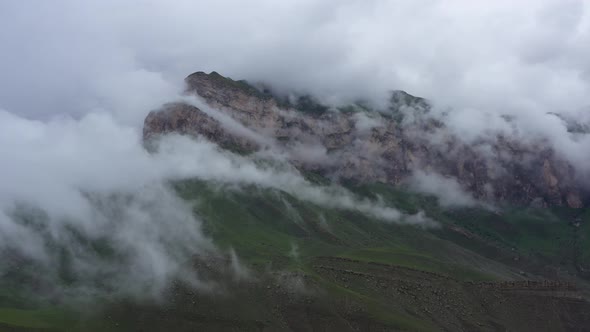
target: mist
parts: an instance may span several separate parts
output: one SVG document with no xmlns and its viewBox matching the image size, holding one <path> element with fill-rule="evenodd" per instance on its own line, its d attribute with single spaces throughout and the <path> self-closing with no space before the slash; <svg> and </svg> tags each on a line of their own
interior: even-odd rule
<svg viewBox="0 0 590 332">
<path fill-rule="evenodd" d="M 186 279 L 198 284 L 200 280 L 194 271 L 186 271 L 185 267 L 193 255 L 204 254 L 215 250 L 211 241 L 205 238 L 200 229 L 200 222 L 193 217 L 190 206 L 178 198 L 165 181 L 165 171 L 153 162 L 153 157 L 144 150 L 136 129 L 116 124 L 111 116 L 103 114 L 89 114 L 78 120 L 67 118 L 45 122 L 27 120 L 5 112 L 0 112 L 0 154 L 4 157 L 0 167 L 3 183 L 0 193 L 0 248 L 8 261 L 13 257 L 16 270 L 32 264 L 43 282 L 60 288 L 65 269 L 72 284 L 58 293 L 65 298 L 111 294 L 158 298 L 180 271 Z"/>
<path fill-rule="evenodd" d="M 328 208 L 353 210 L 384 221 L 429 226 L 436 224 L 422 215 L 408 216 L 382 203 L 359 198 L 341 187 L 318 187 L 308 182 L 289 164 L 261 163 L 256 159 L 232 154 L 203 139 L 171 135 L 159 138 L 155 145 L 156 152 L 150 154 L 144 147 L 138 128 L 118 124 L 110 114 L 90 113 L 79 119 L 65 117 L 44 122 L 25 119 L 1 110 L 0 115 L 0 154 L 4 157 L 0 167 L 3 183 L 0 193 L 0 249 L 9 259 L 0 268 L 2 272 L 31 264 L 44 273 L 35 273 L 48 287 L 47 296 L 81 299 L 111 295 L 159 299 L 173 280 L 181 279 L 202 290 L 211 290 L 215 283 L 201 278 L 196 271 L 190 269 L 190 262 L 195 256 L 218 255 L 220 250 L 201 232 L 201 222 L 193 214 L 193 206 L 179 198 L 170 186 L 171 180 L 200 179 L 223 185 L 240 186 L 252 185 L 286 192 L 300 199 Z M 245 269 L 237 259 L 239 253 L 232 252 L 232 269 L 238 278 L 243 278 Z M 65 289 L 50 290 L 48 285 L 58 285 L 64 277 L 72 282 Z"/>
<path fill-rule="evenodd" d="M 411 190 L 432 195 L 438 198 L 439 204 L 444 207 L 471 207 L 478 206 L 483 207 L 487 205 L 483 202 L 478 200 L 469 193 L 462 189 L 459 183 L 454 179 L 449 177 L 445 177 L 439 174 L 432 172 L 426 172 L 419 170 L 415 170 L 407 182 Z"/>
<path fill-rule="evenodd" d="M 383 104 L 389 90 L 397 88 L 433 101 L 433 111 L 465 142 L 500 133 L 525 141 L 544 139 L 581 172 L 590 172 L 590 148 L 590 137 L 569 133 L 566 123 L 548 112 L 586 121 L 590 98 L 590 5 L 583 1 L 557 0 L 481 3 L 462 1 L 281 1 L 256 0 L 245 7 L 241 1 L 113 1 L 26 0 L 0 3 L 0 181 L 0 245 L 44 266 L 51 279 L 57 258 L 47 247 L 66 247 L 70 255 L 74 274 L 87 281 L 102 273 L 109 275 L 107 289 L 128 284 L 130 293 L 158 293 L 193 255 L 216 249 L 200 230 L 200 222 L 191 214 L 191 207 L 177 198 L 166 183 L 171 180 L 195 177 L 228 183 L 254 184 L 291 193 L 301 199 L 332 208 L 356 210 L 382 220 L 423 225 L 433 224 L 422 215 L 407 216 L 381 203 L 360 199 L 340 187 L 320 188 L 307 183 L 294 169 L 280 170 L 261 167 L 247 159 L 222 152 L 212 143 L 173 136 L 161 140 L 158 153 L 151 155 L 143 149 L 140 132 L 144 116 L 164 103 L 182 99 L 183 78 L 196 70 L 217 71 L 228 77 L 266 83 L 281 93 L 311 93 L 328 104 L 363 99 Z M 107 240 L 122 261 L 107 263 L 83 248 L 71 231 L 98 241 Z M 41 214 L 46 222 L 38 229 L 19 221 L 23 214 Z M 366 131 L 378 124 L 371 118 L 359 116 L 359 131 Z M 423 190 L 438 191 L 439 179 L 429 178 Z M 458 194 L 449 203 L 472 204 L 471 198 Z M 299 147 L 293 153 L 310 154 L 308 147 Z M 191 277 L 199 285 L 198 274 Z"/>
</svg>

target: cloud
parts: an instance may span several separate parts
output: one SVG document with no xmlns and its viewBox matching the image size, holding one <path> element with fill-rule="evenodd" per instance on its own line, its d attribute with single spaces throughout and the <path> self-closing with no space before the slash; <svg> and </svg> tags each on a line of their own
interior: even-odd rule
<svg viewBox="0 0 590 332">
<path fill-rule="evenodd" d="M 49 114 L 59 109 L 81 113 L 85 107 L 126 104 L 133 102 L 132 93 L 145 93 L 135 101 L 144 105 L 150 92 L 179 86 L 183 77 L 196 70 L 216 70 L 231 77 L 267 81 L 277 88 L 306 91 L 329 96 L 351 97 L 383 95 L 385 89 L 401 89 L 459 108 L 503 112 L 536 110 L 574 110 L 588 103 L 588 91 L 590 20 L 587 3 L 577 1 L 554 0 L 482 3 L 473 3 L 426 0 L 414 1 L 394 1 L 374 0 L 360 3 L 355 1 L 284 1 L 280 3 L 258 0 L 246 8 L 237 0 L 207 1 L 152 1 L 148 4 L 138 1 L 121 2 L 112 0 L 84 4 L 63 0 L 57 0 L 49 4 L 42 1 L 3 3 L 1 13 L 3 55 L 1 88 L 3 107 L 13 110 Z M 127 111 L 120 110 L 124 117 L 133 118 Z M 116 97 L 118 91 L 124 95 L 123 101 Z M 31 93 L 37 98 L 22 98 Z"/>
<path fill-rule="evenodd" d="M 247 127 L 229 115 L 220 110 L 218 110 L 210 106 L 200 98 L 194 95 L 190 95 L 186 96 L 182 96 L 182 101 L 197 108 L 214 119 L 218 121 L 225 130 L 233 135 L 244 138 L 248 141 L 253 143 L 262 148 L 275 148 L 276 142 L 272 139 Z"/>
<path fill-rule="evenodd" d="M 336 185 L 325 187 L 315 186 L 304 179 L 297 170 L 288 164 L 278 163 L 274 160 L 266 163 L 261 163 L 256 160 L 222 151 L 215 144 L 199 139 L 195 140 L 182 136 L 170 135 L 161 138 L 156 146 L 158 152 L 155 156 L 159 165 L 164 165 L 169 178 L 178 179 L 194 177 L 222 184 L 254 185 L 284 191 L 301 199 L 325 207 L 337 209 L 355 210 L 383 221 L 424 225 L 434 225 L 433 221 L 417 218 L 410 218 L 404 215 L 396 209 L 379 202 L 357 197 L 347 190 Z"/>
<path fill-rule="evenodd" d="M 160 138 L 152 155 L 143 148 L 139 129 L 116 122 L 112 115 L 90 113 L 77 120 L 68 117 L 44 121 L 29 120 L 0 110 L 0 153 L 3 157 L 0 170 L 3 185 L 0 189 L 0 249 L 8 261 L 0 270 L 17 268 L 23 260 L 38 267 L 43 273 L 37 274 L 45 282 L 58 286 L 64 277 L 74 280 L 68 288 L 61 290 L 65 297 L 83 294 L 93 296 L 108 294 L 158 297 L 173 278 L 180 278 L 202 288 L 210 287 L 209 281 L 200 279 L 197 271 L 188 270 L 193 255 L 207 255 L 217 252 L 214 244 L 201 233 L 199 221 L 193 215 L 191 206 L 180 199 L 168 185 L 170 181 L 196 178 L 232 186 L 253 185 L 287 192 L 303 200 L 328 208 L 354 210 L 388 222 L 431 225 L 433 221 L 403 215 L 397 210 L 382 203 L 359 198 L 341 187 L 318 187 L 309 183 L 291 166 L 273 161 L 267 162 L 232 154 L 205 140 L 173 135 Z M 232 268 L 237 271 L 239 264 L 236 253 L 232 253 Z"/>
<path fill-rule="evenodd" d="M 67 118 L 44 122 L 27 120 L 0 110 L 0 154 L 4 157 L 0 167 L 3 185 L 0 191 L 0 249 L 7 260 L 15 259 L 16 268 L 23 268 L 21 259 L 37 267 L 35 277 L 58 287 L 62 285 L 64 268 L 67 272 L 65 278 L 74 280 L 67 289 L 62 289 L 63 294 L 71 293 L 93 295 L 108 293 L 157 297 L 182 270 L 185 277 L 198 283 L 199 279 L 195 272 L 185 271 L 186 262 L 194 255 L 216 250 L 212 243 L 201 234 L 200 222 L 193 217 L 191 207 L 177 197 L 164 181 L 168 171 L 143 149 L 137 129 L 116 124 L 111 116 L 104 114 L 89 114 L 78 120 Z"/>
<path fill-rule="evenodd" d="M 114 1 L 29 0 L 0 2 L 0 108 L 7 110 L 0 112 L 0 223 L 2 244 L 20 249 L 22 255 L 36 257 L 48 266 L 57 258 L 46 252 L 47 241 L 64 244 L 72 243 L 66 230 L 73 229 L 98 240 L 106 237 L 120 254 L 131 255 L 144 279 L 166 280 L 190 252 L 204 250 L 208 242 L 199 231 L 199 223 L 165 186 L 167 180 L 195 176 L 222 182 L 252 183 L 285 191 L 324 206 L 357 210 L 389 221 L 424 222 L 419 216 L 407 217 L 390 207 L 358 198 L 340 188 L 320 188 L 309 185 L 295 172 L 264 169 L 249 160 L 219 152 L 213 144 L 172 137 L 162 141 L 159 154 L 149 155 L 141 148 L 139 130 L 146 113 L 164 103 L 181 99 L 183 77 L 196 70 L 216 71 L 234 78 L 267 82 L 279 91 L 312 93 L 325 101 L 336 103 L 360 98 L 383 101 L 388 89 L 401 89 L 433 100 L 435 113 L 453 107 L 444 120 L 451 129 L 467 140 L 500 132 L 521 140 L 545 139 L 580 170 L 590 171 L 589 161 L 590 137 L 569 133 L 564 122 L 547 112 L 559 112 L 574 119 L 584 115 L 590 102 L 590 15 L 587 2 L 568 0 L 542 0 L 481 2 L 421 0 L 415 1 L 281 1 L 255 0 L 248 6 L 237 0 L 203 1 Z M 48 222 L 38 231 L 14 220 L 19 209 L 33 213 L 40 208 Z M 74 246 L 69 249 L 81 272 L 92 274 L 94 260 Z M 429 175 L 421 185 L 432 191 L 442 180 Z M 448 203 L 469 203 L 469 199 L 457 193 Z M 163 216 L 144 213 L 153 209 L 172 217 L 162 224 Z M 508 124 L 502 116 L 509 115 L 513 120 Z M 318 156 L 324 153 L 321 148 L 313 150 Z M 168 243 L 175 243 L 169 253 Z"/>
<path fill-rule="evenodd" d="M 463 207 L 486 206 L 486 204 L 477 200 L 471 194 L 464 190 L 454 178 L 445 177 L 437 173 L 415 170 L 407 182 L 410 188 L 411 189 L 423 193 L 429 194 L 437 197 L 440 205 L 446 207 Z"/>
<path fill-rule="evenodd" d="M 353 115 L 355 122 L 355 129 L 357 130 L 358 134 L 362 136 L 366 136 L 370 133 L 373 128 L 380 127 L 384 126 L 382 122 L 380 121 L 381 119 L 377 113 L 369 115 L 364 112 L 358 112 Z"/>
<path fill-rule="evenodd" d="M 471 139 L 500 132 L 520 140 L 545 139 L 565 158 L 583 172 L 589 171 L 590 160 L 578 152 L 590 149 L 590 138 L 572 138 L 563 125 L 547 112 L 559 112 L 571 118 L 583 118 L 590 104 L 590 6 L 586 2 L 571 0 L 553 0 L 497 1 L 493 3 L 435 0 L 401 1 L 281 1 L 256 0 L 246 7 L 238 0 L 204 1 L 125 1 L 79 2 L 60 0 L 50 2 L 30 0 L 0 3 L 0 40 L 3 50 L 0 60 L 0 107 L 29 118 L 46 119 L 65 113 L 80 119 L 86 113 L 106 112 L 123 124 L 140 126 L 146 111 L 176 99 L 184 77 L 195 70 L 216 71 L 234 78 L 266 82 L 279 91 L 311 93 L 328 102 L 341 102 L 363 98 L 382 103 L 388 89 L 401 89 L 433 101 L 436 112 L 454 109 L 444 120 L 459 136 Z M 514 120 L 508 125 L 503 115 L 508 115 Z"/>
</svg>

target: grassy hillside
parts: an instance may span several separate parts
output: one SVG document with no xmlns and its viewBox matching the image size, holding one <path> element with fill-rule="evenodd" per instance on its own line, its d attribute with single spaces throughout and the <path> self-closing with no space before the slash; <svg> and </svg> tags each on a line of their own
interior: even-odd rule
<svg viewBox="0 0 590 332">
<path fill-rule="evenodd" d="M 415 331 L 460 330 L 566 330 L 590 323 L 588 302 L 579 298 L 588 286 L 584 278 L 590 262 L 590 214 L 589 210 L 504 208 L 497 212 L 478 209 L 441 209 L 435 199 L 378 184 L 349 187 L 358 195 L 370 198 L 380 197 L 386 204 L 412 214 L 420 210 L 440 223 L 439 227 L 426 229 L 383 222 L 353 211 L 329 209 L 296 198 L 284 192 L 253 187 L 239 189 L 222 187 L 200 181 L 184 181 L 173 184 L 179 195 L 193 205 L 195 214 L 203 221 L 204 231 L 220 249 L 220 257 L 196 257 L 192 263 L 201 273 L 222 285 L 222 292 L 199 293 L 180 283 L 174 286 L 164 303 L 144 303 L 135 301 L 107 300 L 89 316 L 81 316 L 78 309 L 45 302 L 34 302 L 5 280 L 0 297 L 0 329 L 17 331 L 160 330 L 254 330 L 411 330 Z M 536 280 L 543 279 L 574 281 L 582 291 L 566 296 L 543 292 L 523 293 L 483 287 L 483 281 Z M 236 253 L 245 273 L 240 279 L 231 273 L 231 251 Z M 309 178 L 321 184 L 322 178 L 310 173 Z M 550 310 L 541 320 L 536 312 Z M 25 284 L 19 284 L 22 289 L 32 288 Z"/>
</svg>

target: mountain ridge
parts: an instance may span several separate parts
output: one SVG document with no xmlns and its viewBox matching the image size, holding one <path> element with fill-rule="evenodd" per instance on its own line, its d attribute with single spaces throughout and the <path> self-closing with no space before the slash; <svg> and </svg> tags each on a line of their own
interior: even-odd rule
<svg viewBox="0 0 590 332">
<path fill-rule="evenodd" d="M 195 72 L 186 78 L 187 93 L 200 97 L 214 111 L 204 112 L 201 108 L 185 103 L 166 104 L 160 111 L 150 112 L 144 123 L 144 139 L 171 132 L 197 136 L 201 135 L 223 147 L 232 147 L 243 152 L 259 151 L 270 145 L 287 154 L 290 161 L 300 169 L 318 171 L 340 180 L 350 180 L 362 183 L 381 182 L 397 186 L 408 184 L 417 170 L 457 181 L 461 188 L 478 200 L 520 205 L 584 207 L 588 205 L 588 192 L 578 184 L 574 168 L 548 147 L 541 144 L 531 146 L 499 136 L 495 141 L 483 141 L 473 146 L 465 143 L 436 119 L 424 115 L 431 109 L 428 101 L 401 91 L 392 92 L 388 112 L 377 112 L 357 103 L 335 109 L 322 105 L 309 96 L 301 96 L 293 100 L 282 100 L 265 89 L 260 90 L 244 81 L 235 81 L 216 73 Z M 214 117 L 220 113 L 254 133 L 250 136 L 234 132 L 223 120 Z"/>
</svg>

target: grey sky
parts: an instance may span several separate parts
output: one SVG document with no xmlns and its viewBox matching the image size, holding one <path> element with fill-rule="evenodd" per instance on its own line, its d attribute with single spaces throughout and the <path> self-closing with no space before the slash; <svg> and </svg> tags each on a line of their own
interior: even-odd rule
<svg viewBox="0 0 590 332">
<path fill-rule="evenodd" d="M 205 1 L 77 1 L 67 0 L 43 1 L 25 0 L 0 3 L 0 73 L 0 107 L 27 116 L 40 117 L 62 113 L 81 114 L 100 109 L 114 113 L 121 121 L 140 124 L 146 109 L 173 95 L 182 85 L 182 78 L 195 70 L 216 71 L 232 77 L 266 81 L 281 89 L 309 91 L 328 97 L 379 96 L 387 89 L 400 89 L 472 112 L 544 112 L 548 110 L 575 110 L 590 105 L 590 16 L 587 2 L 571 0 L 489 1 L 364 1 L 256 0 L 246 3 L 235 0 Z"/>
</svg>

